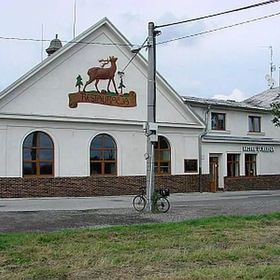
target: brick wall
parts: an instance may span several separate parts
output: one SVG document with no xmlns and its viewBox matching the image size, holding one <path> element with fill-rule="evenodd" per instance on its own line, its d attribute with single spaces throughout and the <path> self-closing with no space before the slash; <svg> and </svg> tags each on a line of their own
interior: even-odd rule
<svg viewBox="0 0 280 280">
<path fill-rule="evenodd" d="M 232 191 L 253 190 L 279 190 L 280 188 L 280 175 L 259 175 L 261 176 L 251 177 L 247 177 L 243 176 L 237 177 L 225 177 L 225 191 Z"/>
<path fill-rule="evenodd" d="M 0 178 L 0 197 L 4 198 L 19 197 L 60 197 L 64 196 L 75 197 L 88 196 L 113 195 L 136 194 L 140 186 L 145 186 L 146 178 L 145 176 L 127 176 L 109 177 L 101 176 L 99 177 L 67 177 L 45 178 L 32 178 L 4 177 Z M 155 184 L 157 189 L 158 188 L 168 187 L 171 192 L 192 192 L 199 191 L 199 179 L 198 175 L 171 175 L 169 176 L 157 176 Z M 209 175 L 202 175 L 202 191 L 209 191 Z"/>
</svg>

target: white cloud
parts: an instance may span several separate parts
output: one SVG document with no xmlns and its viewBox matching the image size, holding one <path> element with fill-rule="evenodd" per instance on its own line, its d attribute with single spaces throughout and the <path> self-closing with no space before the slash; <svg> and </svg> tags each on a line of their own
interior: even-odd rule
<svg viewBox="0 0 280 280">
<path fill-rule="evenodd" d="M 231 94 L 227 95 L 219 94 L 213 96 L 214 99 L 231 100 L 240 101 L 242 101 L 248 97 L 243 92 L 238 89 L 234 89 Z"/>
</svg>

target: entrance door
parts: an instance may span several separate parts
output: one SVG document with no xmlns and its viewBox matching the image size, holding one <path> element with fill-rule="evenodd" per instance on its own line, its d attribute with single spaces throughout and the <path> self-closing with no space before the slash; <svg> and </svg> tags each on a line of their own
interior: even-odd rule
<svg viewBox="0 0 280 280">
<path fill-rule="evenodd" d="M 216 192 L 216 191 L 218 187 L 219 173 L 218 175 L 219 165 L 219 158 L 217 157 L 211 156 L 209 160 L 210 176 L 210 188 L 211 192 Z"/>
</svg>

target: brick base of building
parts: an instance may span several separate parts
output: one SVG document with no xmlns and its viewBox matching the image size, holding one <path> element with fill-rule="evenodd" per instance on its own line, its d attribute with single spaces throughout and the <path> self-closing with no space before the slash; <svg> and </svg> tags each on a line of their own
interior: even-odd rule
<svg viewBox="0 0 280 280">
<path fill-rule="evenodd" d="M 249 177 L 242 176 L 238 177 L 225 177 L 224 180 L 224 190 L 227 191 L 233 191 L 254 190 L 280 190 L 280 175 L 259 175 L 261 176 Z"/>
<path fill-rule="evenodd" d="M 82 197 L 93 196 L 116 195 L 121 195 L 136 194 L 140 187 L 145 187 L 146 181 L 146 176 L 109 176 L 101 176 L 99 177 L 67 177 L 45 178 L 32 178 L 4 177 L 0 178 L 0 198 L 7 198 L 32 197 Z M 171 193 L 180 192 L 200 192 L 199 175 L 171 175 L 169 176 L 156 176 L 155 181 L 156 188 L 169 188 Z M 201 175 L 201 191 L 209 191 L 209 175 Z"/>
</svg>

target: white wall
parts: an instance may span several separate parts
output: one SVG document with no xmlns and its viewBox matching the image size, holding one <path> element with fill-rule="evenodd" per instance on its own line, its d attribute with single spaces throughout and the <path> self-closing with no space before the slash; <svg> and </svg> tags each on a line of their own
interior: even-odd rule
<svg viewBox="0 0 280 280">
<path fill-rule="evenodd" d="M 220 136 L 224 138 L 232 136 L 237 137 L 251 137 L 255 139 L 267 137 L 280 141 L 280 129 L 275 127 L 271 121 L 272 115 L 268 112 L 244 110 L 234 110 L 230 108 L 221 107 L 221 108 L 214 107 L 209 111 L 208 129 L 207 134 L 210 135 Z M 224 187 L 224 182 L 223 177 L 227 175 L 227 154 L 230 153 L 240 154 L 240 176 L 245 175 L 245 154 L 249 152 L 243 152 L 243 146 L 270 146 L 274 147 L 274 152 L 257 152 L 257 175 L 276 174 L 280 174 L 280 167 L 279 162 L 280 152 L 280 148 L 279 144 L 257 144 L 253 142 L 240 142 L 232 143 L 225 141 L 216 141 L 212 140 L 211 142 L 203 142 L 202 147 L 202 174 L 209 174 L 209 155 L 216 156 L 219 158 L 219 187 Z M 226 131 L 211 130 L 211 112 L 226 113 Z M 253 132 L 249 132 L 248 119 L 249 116 L 259 116 L 261 119 L 261 133 Z M 193 106 L 192 108 L 201 119 L 205 120 L 205 116 L 206 108 Z"/>
<path fill-rule="evenodd" d="M 18 121 L 9 120 L 5 122 L 7 126 L 7 134 L 4 129 L 0 129 L 1 157 L 1 163 L 0 176 L 22 177 L 22 144 L 26 136 L 33 131 L 41 131 L 45 132 L 52 138 L 55 148 L 55 177 L 74 176 L 90 176 L 89 155 L 90 143 L 95 136 L 101 133 L 106 133 L 112 136 L 116 142 L 118 150 L 118 176 L 139 175 L 145 175 L 146 171 L 144 155 L 146 151 L 146 138 L 141 125 L 123 125 L 84 123 L 56 122 L 30 121 L 24 120 Z M 172 128 L 160 127 L 159 134 L 167 138 L 171 147 L 171 168 L 172 174 L 184 174 L 184 159 L 198 159 L 198 146 L 197 142 L 199 130 L 176 129 Z M 4 156 L 7 151 L 7 157 L 6 162 Z M 6 148 L 4 143 L 7 143 Z"/>
<path fill-rule="evenodd" d="M 280 128 L 273 125 L 272 121 L 272 115 L 268 112 L 258 111 L 254 111 L 234 110 L 230 108 L 214 108 L 210 110 L 208 124 L 208 128 L 209 132 L 216 134 L 238 136 L 267 137 L 277 138 L 275 139 L 280 139 Z M 215 131 L 211 130 L 211 112 L 224 113 L 226 114 L 226 131 Z M 255 133 L 249 132 L 248 119 L 249 116 L 257 116 L 261 118 L 261 133 Z M 205 116 L 206 108 L 193 106 L 191 107 L 198 116 L 205 122 Z"/>
<path fill-rule="evenodd" d="M 227 154 L 231 153 L 240 155 L 240 176 L 245 175 L 245 154 L 249 153 L 242 150 L 243 146 L 248 146 L 248 144 L 241 144 L 219 143 L 204 143 L 202 150 L 203 157 L 202 164 L 202 173 L 207 174 L 209 173 L 209 156 L 214 155 L 219 157 L 219 187 L 223 188 L 223 177 L 227 176 Z M 274 145 L 274 152 L 254 152 L 257 156 L 257 175 L 265 175 L 280 174 L 279 156 L 280 154 L 280 146 Z"/>
<path fill-rule="evenodd" d="M 69 108 L 68 94 L 78 91 L 75 85 L 77 76 L 82 75 L 84 85 L 88 79 L 87 73 L 90 68 L 99 66 L 99 60 L 112 56 L 118 57 L 117 64 L 117 71 L 122 71 L 133 56 L 129 47 L 111 46 L 107 46 L 78 44 L 73 47 L 52 61 L 3 98 L 0 103 L 0 114 L 28 115 L 54 117 L 86 118 L 108 120 L 145 121 L 147 114 L 147 66 L 136 56 L 126 69 L 124 77 L 125 92 L 136 91 L 137 107 L 126 108 L 87 103 L 78 104 L 78 108 Z M 157 88 L 157 121 L 177 124 L 202 126 L 199 122 L 186 107 L 178 96 L 160 79 L 158 79 Z M 87 42 L 102 42 L 106 43 L 117 42 L 124 43 L 104 25 L 87 38 Z M 99 90 L 107 88 L 108 81 L 99 80 Z M 95 90 L 94 81 L 85 89 L 89 91 Z M 120 78 L 116 72 L 115 79 L 118 88 Z M 113 86 L 111 82 L 111 91 L 113 91 Z M 49 56 L 46 62 L 52 58 Z"/>
<path fill-rule="evenodd" d="M 1 161 L 0 176 L 22 176 L 22 143 L 27 135 L 36 130 L 44 131 L 50 135 L 55 145 L 55 176 L 88 176 L 90 172 L 89 161 L 89 149 L 92 138 L 100 133 L 107 133 L 115 139 L 118 147 L 118 175 L 145 175 L 145 165 L 144 154 L 146 150 L 146 140 L 142 126 L 147 118 L 147 63 L 137 55 L 126 69 L 124 77 L 125 91 L 135 91 L 137 96 L 137 107 L 126 108 L 87 103 L 78 104 L 78 108 L 68 108 L 68 94 L 77 91 L 75 85 L 77 76 L 81 75 L 85 84 L 88 79 L 87 72 L 89 68 L 100 66 L 98 60 L 113 56 L 118 57 L 117 64 L 117 71 L 122 71 L 133 56 L 128 46 L 91 44 L 74 44 L 71 48 L 65 47 L 45 60 L 42 65 L 22 79 L 22 84 L 17 84 L 0 97 L 0 125 L 7 126 L 7 131 L 0 129 L 0 151 Z M 184 170 L 184 158 L 198 158 L 197 152 L 198 148 L 197 142 L 198 134 L 202 129 L 202 124 L 174 91 L 161 77 L 157 77 L 157 87 L 156 92 L 157 106 L 156 115 L 159 126 L 159 134 L 164 136 L 169 140 L 172 150 L 172 174 L 182 174 Z M 124 44 L 123 37 L 107 25 L 103 24 L 97 29 L 91 30 L 83 40 L 89 42 L 109 43 L 116 42 Z M 108 81 L 100 81 L 99 89 L 106 89 Z M 87 87 L 87 91 L 95 90 L 94 82 Z M 120 80 L 116 73 L 115 78 L 117 86 Z"/>
</svg>

